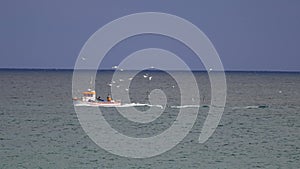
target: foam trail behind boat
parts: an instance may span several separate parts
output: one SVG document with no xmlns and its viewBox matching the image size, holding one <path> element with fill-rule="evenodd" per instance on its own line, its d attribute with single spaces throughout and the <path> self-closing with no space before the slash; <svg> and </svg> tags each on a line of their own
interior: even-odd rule
<svg viewBox="0 0 300 169">
<path fill-rule="evenodd" d="M 179 108 L 177 109 L 182 108 L 199 108 L 203 106 L 199 105 L 181 105 L 179 106 L 169 106 L 172 108 Z"/>
</svg>

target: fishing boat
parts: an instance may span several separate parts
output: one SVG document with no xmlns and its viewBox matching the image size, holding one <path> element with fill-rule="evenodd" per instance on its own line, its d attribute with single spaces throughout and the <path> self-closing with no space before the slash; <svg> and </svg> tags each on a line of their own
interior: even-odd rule
<svg viewBox="0 0 300 169">
<path fill-rule="evenodd" d="M 83 96 L 81 98 L 75 97 L 73 99 L 75 105 L 84 105 L 97 106 L 108 107 L 119 106 L 122 104 L 120 103 L 122 102 L 113 100 L 110 96 L 109 97 L 108 95 L 106 100 L 101 99 L 100 97 L 96 98 L 96 91 L 94 90 L 88 89 L 88 91 L 82 92 Z"/>
</svg>

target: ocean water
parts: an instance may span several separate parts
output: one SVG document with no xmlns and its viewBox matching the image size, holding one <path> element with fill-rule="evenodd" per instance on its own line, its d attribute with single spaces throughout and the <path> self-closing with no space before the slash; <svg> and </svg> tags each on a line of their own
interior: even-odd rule
<svg viewBox="0 0 300 169">
<path fill-rule="evenodd" d="M 148 124 L 142 124 L 132 123 L 120 115 L 116 108 L 100 108 L 105 118 L 113 128 L 129 136 L 136 137 L 149 137 L 162 132 L 172 125 L 180 109 L 191 110 L 199 107 L 197 120 L 189 134 L 174 148 L 160 155 L 149 158 L 141 159 L 128 158 L 114 155 L 104 150 L 95 144 L 83 130 L 78 120 L 72 100 L 72 71 L 38 70 L 0 70 L 0 168 L 300 168 L 300 73 L 237 72 L 227 72 L 227 100 L 224 113 L 218 127 L 208 141 L 202 144 L 198 143 L 198 138 L 209 108 L 207 106 L 210 102 L 210 85 L 207 74 L 203 72 L 194 72 L 199 87 L 201 104 L 197 106 L 181 105 L 179 88 L 173 78 L 163 72 L 142 72 L 133 78 L 128 93 L 132 102 L 149 104 L 148 94 L 154 89 L 160 89 L 164 91 L 168 100 L 161 117 Z M 100 71 L 97 75 L 95 88 L 98 94 L 105 98 L 111 87 L 106 84 L 111 83 L 112 71 Z M 77 107 L 91 112 L 96 107 Z M 147 110 L 150 106 L 140 106 L 136 109 L 143 111 Z M 153 78 L 150 80 L 142 76 L 146 73 Z M 185 72 L 176 72 L 181 76 L 185 76 Z"/>
</svg>

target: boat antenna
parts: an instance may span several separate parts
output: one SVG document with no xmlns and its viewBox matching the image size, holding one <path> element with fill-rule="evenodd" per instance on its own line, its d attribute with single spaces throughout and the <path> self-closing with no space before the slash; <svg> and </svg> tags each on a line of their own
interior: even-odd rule
<svg viewBox="0 0 300 169">
<path fill-rule="evenodd" d="M 92 89 L 93 79 L 92 75 L 91 77 L 90 84 L 90 89 Z"/>
</svg>

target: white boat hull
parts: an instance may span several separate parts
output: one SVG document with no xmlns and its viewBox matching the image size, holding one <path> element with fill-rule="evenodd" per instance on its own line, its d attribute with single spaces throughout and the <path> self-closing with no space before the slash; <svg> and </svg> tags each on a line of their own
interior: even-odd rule
<svg viewBox="0 0 300 169">
<path fill-rule="evenodd" d="M 102 101 L 90 102 L 82 101 L 76 100 L 78 101 L 74 101 L 74 105 L 77 106 L 89 106 L 104 107 L 108 107 L 121 106 L 121 102 L 117 101 L 109 101 L 111 102 L 106 101 Z"/>
</svg>

